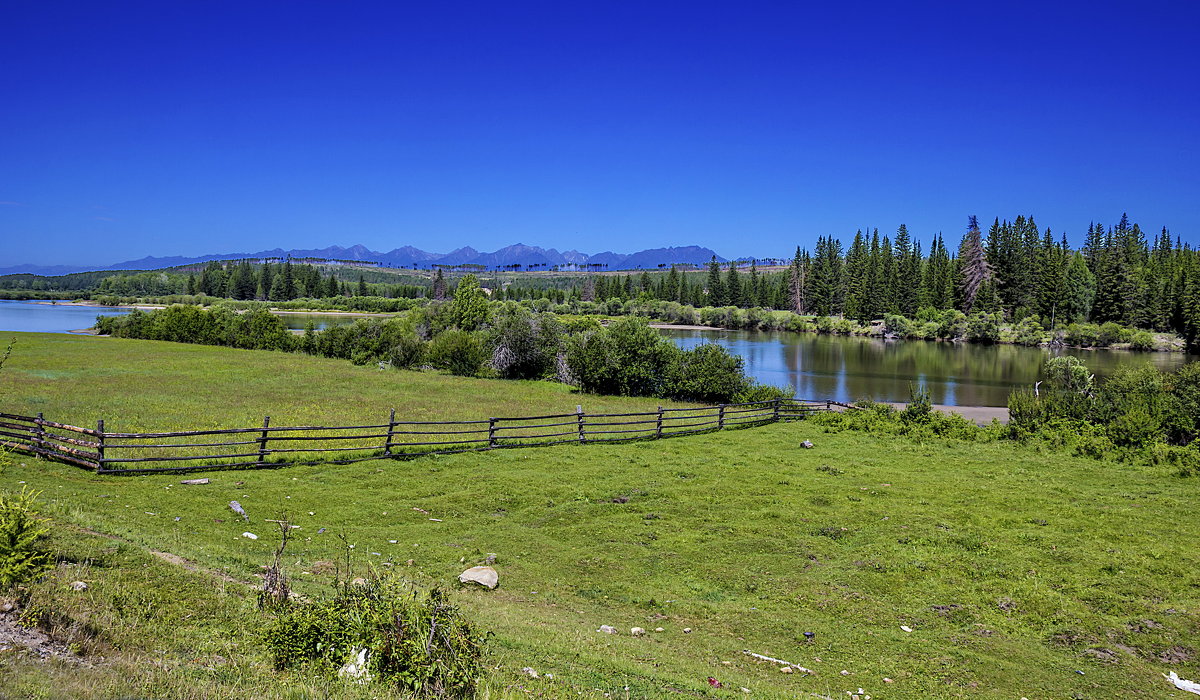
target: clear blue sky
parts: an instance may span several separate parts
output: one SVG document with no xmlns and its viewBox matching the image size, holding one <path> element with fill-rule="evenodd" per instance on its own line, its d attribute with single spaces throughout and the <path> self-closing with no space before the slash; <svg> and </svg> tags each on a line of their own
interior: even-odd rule
<svg viewBox="0 0 1200 700">
<path fill-rule="evenodd" d="M 986 221 L 1026 214 L 1078 244 L 1090 220 L 1114 224 L 1124 210 L 1149 233 L 1166 226 L 1194 244 L 1200 237 L 1200 3 L 974 3 L 658 3 L 162 2 L 74 2 L 41 0 L 6 3 L 0 27 L 3 108 L 0 112 L 0 267 L 22 263 L 104 264 L 146 256 L 361 244 L 382 251 L 408 244 L 441 253 L 466 244 L 487 251 L 514 242 L 594 252 L 698 243 L 725 255 L 783 255 L 825 233 L 847 238 L 866 226 L 890 233 L 902 222 L 923 242 L 942 230 L 957 243 L 969 213 Z"/>
</svg>

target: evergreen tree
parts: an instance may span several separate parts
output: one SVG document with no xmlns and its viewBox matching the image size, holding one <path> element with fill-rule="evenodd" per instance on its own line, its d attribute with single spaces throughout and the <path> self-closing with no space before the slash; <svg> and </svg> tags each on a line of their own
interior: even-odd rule
<svg viewBox="0 0 1200 700">
<path fill-rule="evenodd" d="M 743 306 L 743 291 L 740 276 L 737 270 L 737 265 L 736 261 L 730 261 L 724 286 L 725 299 L 724 305 L 731 306 Z"/>
<path fill-rule="evenodd" d="M 432 285 L 432 298 L 440 301 L 447 299 L 447 284 L 441 267 L 438 267 L 437 272 Z"/>
<path fill-rule="evenodd" d="M 356 294 L 362 297 L 369 296 L 369 291 L 363 274 L 360 273 L 358 277 L 357 287 Z"/>
<path fill-rule="evenodd" d="M 859 321 L 868 321 L 869 317 L 867 292 L 869 260 L 869 255 L 864 237 L 860 228 L 856 233 L 846 257 L 845 265 L 846 273 L 846 291 L 844 309 L 846 317 Z"/>
<path fill-rule="evenodd" d="M 714 255 L 708 265 L 707 296 L 707 305 L 716 307 L 725 305 L 725 298 L 724 285 L 721 280 L 720 269 Z"/>
<path fill-rule="evenodd" d="M 798 245 L 789 273 L 789 307 L 797 314 L 808 314 L 808 309 L 806 293 L 808 282 L 807 278 L 808 266 L 805 254 Z"/>
</svg>

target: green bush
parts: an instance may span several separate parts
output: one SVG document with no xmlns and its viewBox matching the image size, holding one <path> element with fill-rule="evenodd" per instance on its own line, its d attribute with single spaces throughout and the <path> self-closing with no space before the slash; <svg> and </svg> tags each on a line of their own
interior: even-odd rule
<svg viewBox="0 0 1200 700">
<path fill-rule="evenodd" d="M 483 670 L 481 663 L 486 635 L 480 634 L 437 588 L 424 594 L 395 579 L 369 581 L 361 585 L 340 586 L 332 597 L 291 606 L 275 618 L 264 631 L 264 640 L 278 670 L 310 666 L 323 675 L 333 676 L 360 652 L 365 651 L 367 672 L 375 680 L 420 697 L 471 698 Z"/>
<path fill-rule="evenodd" d="M 1020 321 L 1014 329 L 1014 343 L 1026 346 L 1035 346 L 1040 345 L 1044 338 L 1044 330 L 1034 317 L 1026 317 Z"/>
<path fill-rule="evenodd" d="M 1097 346 L 1102 347 L 1107 347 L 1115 343 L 1123 341 L 1123 328 L 1119 324 L 1110 321 L 1105 323 L 1099 327 L 1097 337 Z"/>
<path fill-rule="evenodd" d="M 967 316 L 960 311 L 951 309 L 942 312 L 939 322 L 937 333 L 937 337 L 950 340 L 954 340 L 962 337 L 966 334 L 967 328 Z"/>
<path fill-rule="evenodd" d="M 967 322 L 967 327 L 965 336 L 968 341 L 973 343 L 992 344 L 998 341 L 1000 337 L 1000 319 L 998 314 L 979 312 L 971 315 Z"/>
<path fill-rule="evenodd" d="M 44 519 L 38 516 L 36 500 L 38 493 L 29 491 L 23 487 L 20 494 L 0 493 L 0 592 L 39 575 L 53 566 L 51 554 L 41 547 L 41 542 L 49 530 Z"/>
<path fill-rule="evenodd" d="M 910 382 L 909 388 L 910 398 L 908 404 L 900 413 L 900 419 L 907 423 L 928 423 L 933 413 L 929 392 L 924 388 Z"/>
<path fill-rule="evenodd" d="M 430 342 L 428 349 L 429 360 L 435 367 L 447 370 L 457 376 L 479 376 L 491 355 L 478 334 L 460 330 L 445 330 Z"/>
<path fill-rule="evenodd" d="M 1141 351 L 1152 351 L 1156 349 L 1156 343 L 1153 335 L 1147 331 L 1138 331 L 1131 336 L 1130 343 L 1131 349 Z"/>
<path fill-rule="evenodd" d="M 1094 324 L 1082 323 L 1072 323 L 1067 328 L 1064 335 L 1063 342 L 1068 345 L 1078 347 L 1095 347 L 1099 346 L 1100 338 L 1100 332 L 1098 327 Z"/>
<path fill-rule="evenodd" d="M 385 353 L 384 360 L 390 363 L 393 368 L 404 369 L 419 367 L 426 361 L 426 343 L 415 336 L 403 336 L 397 339 L 392 347 Z"/>
</svg>

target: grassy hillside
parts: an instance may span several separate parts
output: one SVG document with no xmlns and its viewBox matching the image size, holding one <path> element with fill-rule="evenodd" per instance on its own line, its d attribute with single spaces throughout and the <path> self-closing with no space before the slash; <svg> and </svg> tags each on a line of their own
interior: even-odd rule
<svg viewBox="0 0 1200 700">
<path fill-rule="evenodd" d="M 827 433 L 808 422 L 617 446 L 572 446 L 268 471 L 214 473 L 208 486 L 180 486 L 180 477 L 98 477 L 77 468 L 20 458 L 0 476 L 0 487 L 40 489 L 54 519 L 118 536 L 131 544 L 67 537 L 75 552 L 52 588 L 55 601 L 69 599 L 62 582 L 85 579 L 100 621 L 120 622 L 120 654 L 158 657 L 160 666 L 129 677 L 121 692 L 162 693 L 186 681 L 197 696 L 235 696 L 258 686 L 281 697 L 364 692 L 273 672 L 256 635 L 264 619 L 244 593 L 209 573 L 174 572 L 162 580 L 138 573 L 146 548 L 170 552 L 207 569 L 252 582 L 274 547 L 273 520 L 285 515 L 301 527 L 284 560 L 300 592 L 316 594 L 329 584 L 317 561 L 350 561 L 357 573 L 390 572 L 421 583 L 451 586 L 460 571 L 495 552 L 502 585 L 496 591 L 456 590 L 452 597 L 491 632 L 488 691 L 558 697 L 745 697 L 842 697 L 861 688 L 873 698 L 1067 698 L 1186 697 L 1161 678 L 1170 669 L 1192 679 L 1199 677 L 1200 564 L 1197 484 L 1160 471 L 1048 454 L 1010 443 L 906 442 L 858 432 Z M 260 392 L 282 402 L 293 379 L 298 421 L 357 409 L 347 377 L 359 377 L 402 405 L 430 411 L 529 410 L 543 397 L 572 405 L 580 400 L 556 387 L 392 373 L 311 358 L 129 341 L 142 367 L 176 368 L 185 377 L 231 377 L 225 385 L 259 386 L 227 407 L 240 420 L 261 414 Z M 89 410 L 36 372 L 62 371 L 100 391 L 105 370 L 65 367 L 70 343 L 88 343 L 110 363 L 121 357 L 116 340 L 36 340 L 40 354 L 5 368 L 6 403 L 40 398 L 53 413 Z M 173 408 L 167 389 L 135 386 L 132 394 L 160 406 L 138 420 L 203 419 L 226 425 L 226 403 L 184 395 Z M 116 695 L 113 665 L 59 671 L 78 682 L 96 677 L 99 696 Z M 816 672 L 787 674 L 743 654 L 745 650 L 780 658 Z M 52 671 L 21 670 L 21 688 L 53 685 Z M 136 401 L 111 389 L 105 410 L 129 409 Z M 238 499 L 252 519 L 244 524 L 227 507 Z M 274 383 L 258 373 L 276 364 L 284 368 Z M 211 623 L 193 622 L 191 607 L 206 611 Z M 186 354 L 207 360 L 207 368 L 192 370 Z M 403 377 L 420 392 L 377 377 Z M 629 636 L 633 625 L 652 630 L 643 638 Z"/>
</svg>

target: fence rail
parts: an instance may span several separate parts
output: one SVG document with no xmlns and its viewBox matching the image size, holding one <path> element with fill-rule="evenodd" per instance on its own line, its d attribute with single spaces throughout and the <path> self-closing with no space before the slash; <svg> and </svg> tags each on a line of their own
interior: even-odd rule
<svg viewBox="0 0 1200 700">
<path fill-rule="evenodd" d="M 671 437 L 799 419 L 813 412 L 852 407 L 834 401 L 778 400 L 688 408 L 662 408 L 643 412 L 586 414 L 580 406 L 575 413 L 522 417 L 497 417 L 465 421 L 397 421 L 393 409 L 385 423 L 349 426 L 272 426 L 268 415 L 261 427 L 137 433 L 105 431 L 103 419 L 94 430 L 46 420 L 41 413 L 34 417 L 0 413 L 0 446 L 67 462 L 105 474 L 163 473 L 221 469 L 277 467 L 302 464 L 343 463 L 385 458 L 409 458 L 424 455 L 565 444 L 609 443 Z M 232 436 L 228 442 L 212 436 Z"/>
</svg>

